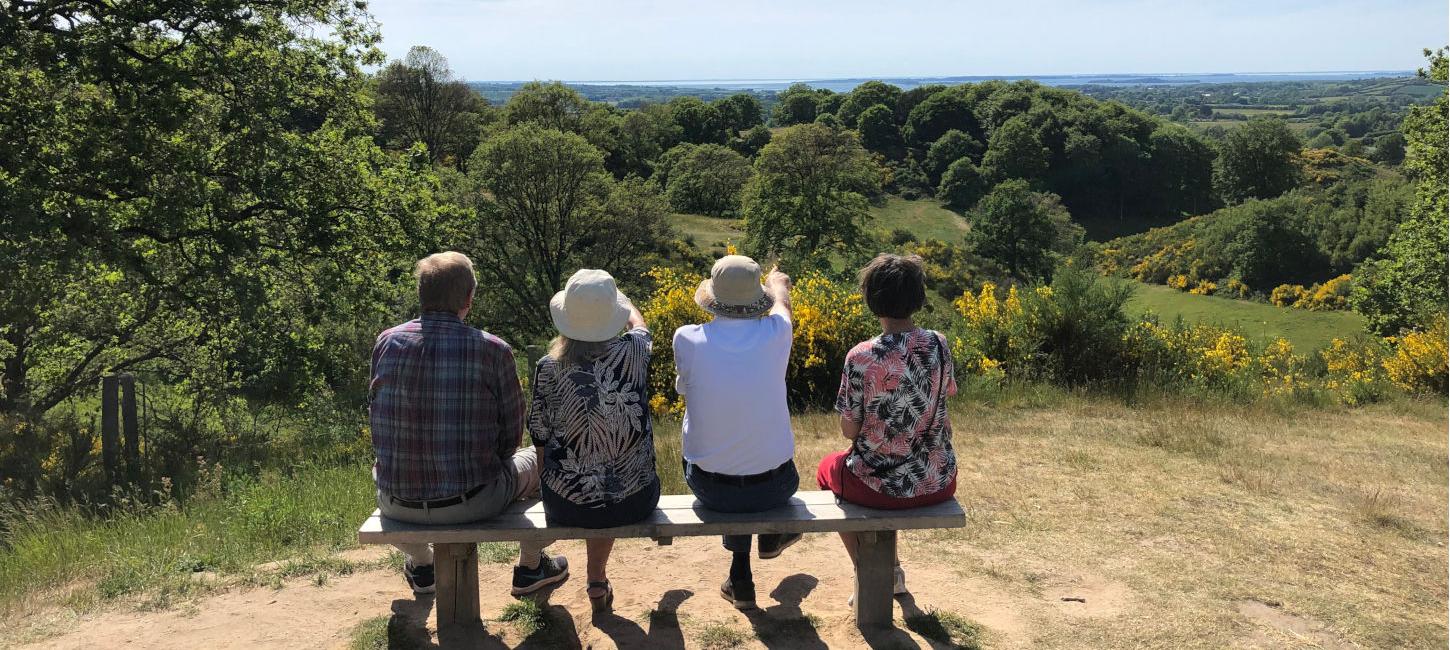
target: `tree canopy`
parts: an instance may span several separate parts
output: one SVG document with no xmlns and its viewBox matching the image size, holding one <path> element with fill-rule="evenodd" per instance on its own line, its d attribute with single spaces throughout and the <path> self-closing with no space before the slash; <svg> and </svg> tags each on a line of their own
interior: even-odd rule
<svg viewBox="0 0 1450 650">
<path fill-rule="evenodd" d="M 386 156 L 375 145 L 362 66 L 382 64 L 371 23 L 354 3 L 330 0 L 286 0 L 246 6 L 217 0 L 185 3 L 18 3 L 0 14 L 0 163 L 0 277 L 0 410 L 42 414 L 109 371 L 160 367 L 201 394 L 224 389 L 259 396 L 287 395 L 326 380 L 340 384 L 356 376 L 356 360 L 325 344 L 331 321 L 376 322 L 392 298 L 387 279 L 424 251 L 454 241 L 449 221 L 429 196 L 434 182 L 402 158 Z M 319 21 L 331 26 L 324 37 L 311 29 Z"/>
<path fill-rule="evenodd" d="M 431 161 L 435 163 L 446 161 L 456 166 L 464 161 L 480 141 L 484 125 L 489 117 L 487 102 L 454 75 L 446 59 L 433 49 L 425 47 L 412 47 L 403 60 L 390 63 L 377 75 L 377 97 L 375 110 L 380 122 L 379 136 L 385 146 L 403 150 L 416 141 L 426 145 Z"/>
<path fill-rule="evenodd" d="M 756 177 L 746 186 L 743 203 L 748 251 L 761 257 L 784 255 L 793 262 L 808 266 L 823 266 L 833 251 L 857 251 L 865 242 L 864 223 L 868 216 L 867 195 L 879 190 L 880 175 L 853 131 L 833 129 L 819 124 L 807 124 L 789 128 L 777 135 L 760 153 L 755 162 Z"/>
<path fill-rule="evenodd" d="M 1413 107 L 1401 126 L 1407 143 L 1404 167 L 1416 185 L 1416 198 L 1408 218 L 1400 224 L 1375 260 L 1365 264 L 1356 275 L 1356 286 L 1351 298 L 1355 308 L 1365 314 L 1374 330 L 1386 334 L 1394 334 L 1408 328 L 1427 326 L 1434 317 L 1443 318 L 1447 307 L 1447 248 L 1449 244 L 1447 215 L 1447 188 L 1450 184 L 1447 174 L 1447 141 L 1450 137 L 1447 121 L 1450 104 L 1443 92 L 1433 105 Z M 1443 86 L 1448 79 L 1446 50 L 1424 51 L 1430 66 L 1419 73 Z"/>
<path fill-rule="evenodd" d="M 1217 174 L 1221 193 L 1227 202 L 1234 203 L 1253 198 L 1272 198 L 1292 189 L 1299 181 L 1299 168 L 1296 157 L 1302 147 L 1302 141 L 1281 119 L 1263 118 L 1251 120 L 1245 125 L 1229 132 L 1219 152 Z"/>
</svg>

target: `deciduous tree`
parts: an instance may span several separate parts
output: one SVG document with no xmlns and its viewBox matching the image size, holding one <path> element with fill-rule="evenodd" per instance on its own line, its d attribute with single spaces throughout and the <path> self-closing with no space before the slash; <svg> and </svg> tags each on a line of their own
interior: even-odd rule
<svg viewBox="0 0 1450 650">
<path fill-rule="evenodd" d="M 794 126 L 780 133 L 759 154 L 755 163 L 756 176 L 746 187 L 743 204 L 748 250 L 758 256 L 786 255 L 794 263 L 813 266 L 825 266 L 832 252 L 858 250 L 867 240 L 863 226 L 869 214 L 866 195 L 877 191 L 881 176 L 852 131 L 836 130 L 817 124 Z"/>
<path fill-rule="evenodd" d="M 980 200 L 970 215 L 972 226 L 967 238 L 978 254 L 1003 264 L 1014 277 L 1028 280 L 1041 278 L 1051 273 L 1053 262 L 1051 252 L 1059 236 L 1051 214 L 1042 198 L 1032 191 L 1030 185 L 1023 179 L 1010 179 L 999 184 Z"/>
<path fill-rule="evenodd" d="M 1299 167 L 1296 158 L 1302 147 L 1302 142 L 1282 119 L 1258 118 L 1228 132 L 1219 152 L 1216 177 L 1220 193 L 1228 204 L 1236 203 L 1252 198 L 1272 198 L 1292 189 L 1299 181 Z"/>
<path fill-rule="evenodd" d="M 410 49 L 404 60 L 392 62 L 379 73 L 375 111 L 381 122 L 380 136 L 384 143 L 396 149 L 407 149 L 414 141 L 426 145 L 431 160 L 435 163 L 445 161 L 460 165 L 479 143 L 488 108 L 487 102 L 453 74 L 445 57 L 429 47 L 416 46 Z"/>
<path fill-rule="evenodd" d="M 741 190 L 752 175 L 751 163 L 735 151 L 720 145 L 707 144 L 694 147 L 686 155 L 673 165 L 668 176 L 667 197 L 672 208 L 678 212 L 703 214 L 720 217 L 734 214 L 739 210 Z"/>
</svg>

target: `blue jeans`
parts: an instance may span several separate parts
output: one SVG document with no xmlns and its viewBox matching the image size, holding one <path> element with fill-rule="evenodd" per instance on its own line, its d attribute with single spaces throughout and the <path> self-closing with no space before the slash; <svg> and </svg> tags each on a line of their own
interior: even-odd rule
<svg viewBox="0 0 1450 650">
<path fill-rule="evenodd" d="M 692 464 L 686 464 L 685 480 L 698 500 L 708 509 L 723 512 L 737 513 L 760 512 L 784 505 L 797 491 L 799 484 L 799 476 L 792 460 L 785 468 L 765 481 L 743 486 L 720 482 L 709 476 L 697 472 Z M 751 535 L 723 535 L 724 548 L 734 553 L 749 552 L 751 547 Z M 772 545 L 778 542 L 781 534 L 761 534 L 761 545 Z"/>
</svg>

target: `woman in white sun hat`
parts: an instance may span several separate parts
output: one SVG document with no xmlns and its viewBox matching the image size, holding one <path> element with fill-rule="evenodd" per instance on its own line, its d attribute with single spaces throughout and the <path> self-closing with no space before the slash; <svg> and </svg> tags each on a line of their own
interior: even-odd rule
<svg viewBox="0 0 1450 650">
<path fill-rule="evenodd" d="M 648 371 L 652 339 L 641 314 L 617 287 L 614 278 L 603 270 L 581 269 L 550 302 L 551 316 L 559 334 L 535 369 L 528 425 L 541 467 L 542 498 L 548 525 L 593 528 L 613 527 L 637 522 L 653 513 L 661 493 L 656 473 L 648 393 Z M 614 539 L 587 539 L 588 595 L 595 611 L 609 610 L 614 596 L 605 570 Z"/>
<path fill-rule="evenodd" d="M 687 402 L 682 437 L 686 482 L 705 508 L 725 512 L 757 512 L 784 505 L 796 491 L 800 480 L 793 462 L 794 444 L 786 398 L 785 378 L 792 342 L 792 313 L 789 300 L 790 277 L 772 269 L 762 287 L 760 266 L 751 258 L 732 254 L 719 260 L 697 290 L 695 301 L 715 318 L 709 323 L 682 326 L 674 333 L 673 346 L 677 369 L 676 389 Z M 722 543 L 733 554 L 729 576 L 721 588 L 721 595 L 741 610 L 755 608 L 755 593 L 749 555 L 752 539 L 747 535 L 726 535 Z M 802 535 L 760 534 L 758 548 L 761 559 L 776 558 Z"/>
</svg>

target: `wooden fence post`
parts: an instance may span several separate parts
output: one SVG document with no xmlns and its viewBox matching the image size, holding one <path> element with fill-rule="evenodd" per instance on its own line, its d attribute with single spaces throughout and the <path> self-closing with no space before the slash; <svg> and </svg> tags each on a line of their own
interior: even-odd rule
<svg viewBox="0 0 1450 650">
<path fill-rule="evenodd" d="M 106 374 L 101 377 L 101 426 L 102 460 L 107 481 L 111 486 L 117 483 L 118 440 L 118 377 L 113 374 Z"/>
<path fill-rule="evenodd" d="M 135 486 L 140 484 L 141 469 L 140 464 L 136 390 L 135 375 L 128 373 L 119 375 L 121 394 L 120 406 L 122 430 L 124 441 L 124 456 L 126 467 L 126 477 L 129 484 Z"/>
</svg>

